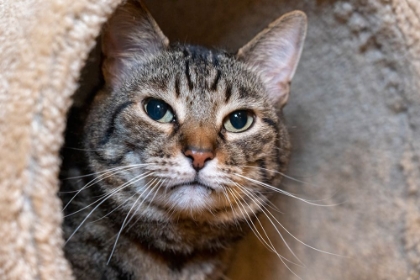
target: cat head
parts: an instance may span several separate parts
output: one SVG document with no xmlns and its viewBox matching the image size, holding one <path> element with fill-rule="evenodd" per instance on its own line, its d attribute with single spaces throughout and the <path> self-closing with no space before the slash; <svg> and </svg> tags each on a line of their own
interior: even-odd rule
<svg viewBox="0 0 420 280">
<path fill-rule="evenodd" d="M 90 167 L 96 172 L 108 172 L 100 183 L 102 189 L 111 195 L 111 199 L 127 210 L 138 209 L 137 214 L 162 219 L 167 213 L 209 220 L 226 221 L 256 212 L 275 190 L 274 184 L 279 170 L 284 170 L 289 155 L 290 145 L 288 135 L 279 113 L 288 99 L 290 82 L 295 72 L 301 52 L 306 31 L 306 17 L 304 13 L 297 11 L 285 15 L 271 24 L 235 54 L 193 46 L 177 44 L 171 45 L 142 4 L 133 0 L 119 7 L 105 27 L 102 35 L 103 63 L 103 72 L 106 84 L 105 89 L 96 96 L 86 127 L 86 143 Z"/>
</svg>

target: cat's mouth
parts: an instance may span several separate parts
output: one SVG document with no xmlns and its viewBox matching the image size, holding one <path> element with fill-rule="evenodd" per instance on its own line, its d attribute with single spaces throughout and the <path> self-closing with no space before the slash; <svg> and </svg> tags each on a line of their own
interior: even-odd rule
<svg viewBox="0 0 420 280">
<path fill-rule="evenodd" d="M 173 191 L 174 190 L 183 187 L 199 188 L 203 188 L 210 192 L 214 191 L 214 188 L 211 187 L 207 185 L 201 183 L 195 180 L 187 183 L 177 184 L 169 187 L 169 190 Z"/>
</svg>

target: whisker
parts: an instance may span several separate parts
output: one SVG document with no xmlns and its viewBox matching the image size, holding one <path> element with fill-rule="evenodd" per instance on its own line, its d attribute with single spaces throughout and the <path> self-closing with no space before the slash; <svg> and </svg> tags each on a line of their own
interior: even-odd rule
<svg viewBox="0 0 420 280">
<path fill-rule="evenodd" d="M 237 201 L 238 208 L 240 212 L 241 212 L 244 219 L 248 226 L 261 243 L 269 250 L 274 252 L 275 250 L 271 243 L 271 247 L 267 242 L 262 236 L 256 228 L 252 221 L 252 218 L 248 215 L 250 214 L 246 213 L 244 206 L 241 202 L 242 199 L 238 199 L 238 198 L 233 192 L 231 189 L 227 189 L 231 194 Z M 252 223 L 252 227 L 251 225 Z"/>
<path fill-rule="evenodd" d="M 257 220 L 267 239 L 270 244 L 269 246 L 266 241 L 261 235 L 258 231 L 254 224 L 252 223 L 254 227 L 254 228 L 258 234 L 256 236 L 262 243 L 267 248 L 276 255 L 289 271 L 299 279 L 301 279 L 286 263 L 286 261 L 292 264 L 299 266 L 301 266 L 289 260 L 278 253 L 267 234 L 262 224 L 258 218 L 257 215 L 254 214 L 254 216 Z M 254 233 L 255 235 L 255 231 L 250 227 L 250 228 Z"/>
<path fill-rule="evenodd" d="M 239 216 L 237 212 L 235 212 L 233 207 L 232 203 L 231 203 L 227 193 L 226 192 L 228 191 L 226 187 L 224 186 L 222 186 L 223 190 L 222 192 L 226 199 L 226 200 L 230 207 L 235 217 L 238 216 Z M 235 221 L 235 225 L 240 226 L 239 220 L 235 218 L 234 221 Z"/>
<path fill-rule="evenodd" d="M 278 174 L 279 174 L 284 177 L 293 181 L 306 185 L 314 187 L 319 187 L 317 186 L 304 181 L 298 179 L 285 174 L 286 173 L 281 172 L 277 170 L 273 170 L 257 166 L 244 166 L 248 168 L 253 168 L 265 170 L 271 172 Z"/>
<path fill-rule="evenodd" d="M 123 189 L 128 186 L 131 182 L 140 180 L 145 178 L 151 175 L 154 172 L 148 172 L 150 173 L 145 172 L 145 173 L 139 175 L 126 182 L 108 194 L 101 195 L 99 199 L 98 199 L 92 203 L 72 213 L 66 215 L 63 217 L 68 217 L 78 213 L 88 208 L 106 197 L 108 197 Z M 140 179 L 141 176 L 146 176 L 141 178 Z"/>
<path fill-rule="evenodd" d="M 310 187 L 319 188 L 319 186 L 300 180 L 291 176 L 285 174 L 285 173 L 278 171 L 256 166 L 246 166 L 244 167 L 260 169 L 265 170 L 269 172 L 273 172 L 277 174 L 279 174 L 285 178 L 302 184 Z M 328 200 L 334 197 L 336 195 L 335 193 L 328 197 L 322 199 L 312 200 L 306 199 L 306 201 L 309 201 L 313 203 Z M 297 194 L 289 192 L 291 194 L 297 196 Z M 281 185 L 285 186 L 284 182 L 282 182 Z M 342 202 L 335 205 L 339 205 L 345 202 Z"/>
<path fill-rule="evenodd" d="M 83 178 L 99 174 L 107 173 L 111 171 L 127 168 L 134 167 L 138 167 L 150 165 L 152 165 L 155 163 L 149 163 L 147 164 L 135 164 L 123 166 L 116 167 L 109 169 L 101 171 L 91 173 L 83 175 L 64 178 L 61 180 L 70 180 Z"/>
<path fill-rule="evenodd" d="M 273 226 L 276 231 L 279 235 L 283 242 L 291 253 L 296 259 L 300 264 L 304 266 L 302 262 L 296 255 L 286 241 L 283 236 L 280 232 L 267 214 L 264 210 L 265 209 L 267 210 L 267 212 L 271 214 L 271 213 L 266 209 L 263 204 L 261 204 L 259 209 L 261 210 L 268 219 L 269 221 Z M 254 196 L 251 192 L 242 186 L 236 183 L 235 183 L 238 187 L 239 188 L 252 199 Z"/>
<path fill-rule="evenodd" d="M 86 184 L 79 190 L 76 193 L 67 203 L 63 208 L 62 211 L 64 211 L 71 203 L 77 196 L 82 191 L 90 187 L 95 184 L 100 182 L 120 172 L 131 170 L 142 166 L 147 165 L 148 164 L 135 164 L 137 165 L 132 165 L 119 167 L 111 169 L 113 171 L 116 169 L 118 170 L 115 172 L 112 172 L 106 176 L 104 176 L 105 174 L 109 172 L 109 169 L 99 173 L 104 173 L 99 176 L 93 179 Z"/>
<path fill-rule="evenodd" d="M 75 234 L 90 216 L 93 212 L 109 198 L 114 194 L 118 192 L 132 183 L 132 181 L 135 181 L 134 178 L 133 179 L 129 181 L 122 185 L 123 187 L 118 188 L 109 194 L 108 197 L 105 198 L 93 208 L 90 212 L 82 221 L 79 225 L 73 232 L 66 241 L 65 244 L 69 243 L 68 242 Z M 142 178 L 141 176 L 143 175 L 139 175 L 138 177 L 134 177 L 137 178 L 137 182 L 138 181 L 151 175 L 153 172 L 150 173 Z M 94 203 L 98 202 L 98 200 L 95 202 Z M 93 204 L 90 204 L 88 207 Z M 75 211 L 78 212 L 80 211 Z"/>
<path fill-rule="evenodd" d="M 63 146 L 63 149 L 71 150 L 80 151 L 94 151 L 92 152 L 98 151 L 102 151 L 106 149 L 87 149 L 72 147 L 67 146 Z"/>
<path fill-rule="evenodd" d="M 164 180 L 161 179 L 160 178 L 157 184 L 157 190 L 156 190 L 154 195 L 146 208 L 147 209 L 150 205 L 159 191 L 159 190 L 163 184 L 168 180 L 164 179 Z M 129 224 L 136 214 L 140 207 L 147 197 L 148 195 L 142 200 L 142 201 L 140 205 L 137 207 L 136 211 L 135 211 L 130 219 L 131 220 L 128 220 L 127 224 Z M 129 231 L 138 221 L 141 218 L 139 217 L 138 217 L 127 230 Z M 155 187 L 153 187 L 153 189 L 149 192 L 152 192 L 153 191 Z"/>
<path fill-rule="evenodd" d="M 284 212 L 280 211 L 278 208 L 272 201 L 268 200 L 267 201 L 267 206 L 271 208 L 274 211 L 280 214 L 284 214 Z"/>
<path fill-rule="evenodd" d="M 238 198 L 237 196 L 232 189 L 228 189 L 232 196 L 236 199 L 238 204 L 238 208 L 241 212 L 245 220 L 251 230 L 254 234 L 265 247 L 270 251 L 271 251 L 281 258 L 283 258 L 283 257 L 279 255 L 275 249 L 275 248 L 271 241 L 268 237 L 266 233 L 265 234 L 268 240 L 268 244 L 267 242 L 263 237 L 256 227 L 252 220 L 252 219 L 245 209 L 245 207 L 241 201 L 243 201 L 243 198 Z M 259 223 L 260 225 L 264 232 L 265 232 L 265 230 L 262 226 L 260 222 Z M 254 216 L 256 217 L 259 222 L 258 217 Z"/>
<path fill-rule="evenodd" d="M 273 218 L 275 222 L 279 224 L 281 228 L 287 232 L 290 236 L 298 242 L 305 246 L 318 252 L 339 257 L 344 257 L 344 256 L 336 254 L 316 248 L 312 246 L 307 244 L 296 237 L 287 230 L 278 220 L 275 216 L 266 209 L 267 213 Z M 271 219 L 267 216 L 267 218 Z M 273 226 L 275 227 L 274 223 Z"/>
<path fill-rule="evenodd" d="M 89 222 L 89 224 L 97 222 L 105 218 L 110 215 L 117 210 L 123 207 L 129 200 L 135 196 L 136 196 L 136 193 L 135 193 L 128 198 L 122 203 L 116 207 L 108 213 L 102 217 L 93 221 Z"/>
<path fill-rule="evenodd" d="M 131 211 L 133 210 L 137 203 L 142 197 L 140 194 L 128 212 L 124 220 L 118 233 L 112 249 L 110 255 L 108 259 L 107 264 L 108 265 L 112 257 L 117 245 L 119 239 L 122 232 L 125 227 L 127 220 L 130 215 Z M 154 185 L 152 184 L 157 180 L 156 178 L 146 184 L 145 189 L 144 191 L 148 190 L 150 185 Z M 151 188 L 146 197 L 150 194 L 153 188 Z M 143 198 L 143 200 L 142 203 L 144 200 Z"/>
<path fill-rule="evenodd" d="M 257 184 L 257 185 L 265 187 L 271 190 L 290 197 L 294 198 L 298 200 L 306 203 L 310 205 L 322 207 L 330 207 L 340 205 L 338 204 L 329 204 L 331 205 L 325 204 L 321 204 L 313 203 L 312 201 L 301 198 L 288 192 L 277 188 L 265 183 L 250 178 L 236 173 L 233 174 L 239 177 L 240 177 Z"/>
<path fill-rule="evenodd" d="M 253 210 L 252 212 L 253 214 L 257 220 L 266 237 L 269 241 L 271 246 L 271 251 L 284 260 L 294 265 L 299 266 L 304 266 L 300 259 L 297 257 L 284 238 L 271 221 L 270 221 L 280 236 L 282 240 L 288 249 L 300 264 L 295 263 L 280 255 L 275 248 L 275 247 L 268 236 L 268 235 L 260 220 L 257 215 Z M 263 207 L 263 204 L 257 202 L 255 197 L 251 192 L 235 182 L 233 182 L 239 189 L 253 201 L 258 205 L 259 209 L 263 211 L 264 214 L 266 215 L 261 207 Z M 242 201 L 247 204 L 248 208 L 251 209 L 250 205 L 244 200 Z"/>
</svg>

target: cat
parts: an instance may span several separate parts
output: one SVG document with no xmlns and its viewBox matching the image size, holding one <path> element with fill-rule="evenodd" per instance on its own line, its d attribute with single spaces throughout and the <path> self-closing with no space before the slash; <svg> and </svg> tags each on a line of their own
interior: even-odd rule
<svg viewBox="0 0 420 280">
<path fill-rule="evenodd" d="M 161 280 L 190 279 L 222 279 L 234 249 L 234 244 L 249 232 L 249 226 L 276 192 L 281 178 L 278 174 L 286 169 L 291 146 L 281 110 L 288 100 L 290 84 L 300 57 L 306 32 L 307 21 L 304 13 L 299 11 L 289 13 L 276 20 L 235 54 L 193 45 L 170 44 L 142 3 L 136 0 L 129 0 L 121 4 L 103 28 L 101 43 L 103 59 L 102 68 L 105 85 L 94 97 L 83 131 L 84 155 L 78 159 L 77 167 L 62 172 L 66 175 L 78 175 L 78 180 L 62 180 L 61 196 L 63 200 L 65 217 L 63 227 L 66 242 L 65 254 L 77 279 L 157 279 Z"/>
</svg>

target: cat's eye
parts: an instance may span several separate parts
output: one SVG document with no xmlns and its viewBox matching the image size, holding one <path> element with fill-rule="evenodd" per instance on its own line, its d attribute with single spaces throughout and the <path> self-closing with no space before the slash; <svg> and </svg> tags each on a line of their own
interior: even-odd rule
<svg viewBox="0 0 420 280">
<path fill-rule="evenodd" d="M 159 99 L 158 99 L 151 98 L 146 100 L 144 104 L 144 108 L 149 117 L 154 120 L 163 123 L 168 123 L 173 121 L 174 119 L 174 115 L 171 108 L 168 104 L 163 101 Z"/>
<path fill-rule="evenodd" d="M 254 121 L 254 116 L 251 111 L 245 110 L 239 110 L 233 112 L 227 116 L 224 123 L 224 127 L 227 131 L 237 133 L 242 132 L 250 128 Z"/>
</svg>

